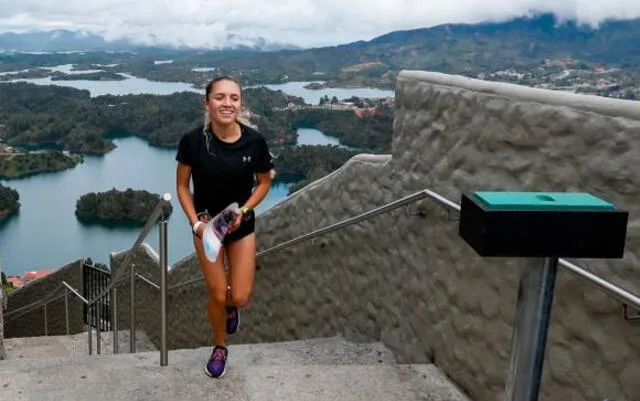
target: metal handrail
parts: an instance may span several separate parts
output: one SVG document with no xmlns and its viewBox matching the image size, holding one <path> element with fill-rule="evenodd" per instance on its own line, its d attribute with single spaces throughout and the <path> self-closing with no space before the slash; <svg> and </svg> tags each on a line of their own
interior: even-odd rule
<svg viewBox="0 0 640 401">
<path fill-rule="evenodd" d="M 66 288 L 75 292 L 74 293 L 87 303 L 89 302 L 78 293 L 70 287 L 68 283 L 63 280 L 61 284 L 44 297 L 38 300 L 26 305 L 19 308 L 13 309 L 4 315 L 7 316 L 11 316 L 26 309 L 30 309 L 25 313 L 27 313 L 55 300 L 60 299 L 61 295 L 56 295 L 59 291 L 64 289 L 64 287 L 68 287 Z M 22 316 L 25 314 L 21 314 L 18 316 Z"/>
<path fill-rule="evenodd" d="M 34 305 L 30 304 L 31 308 L 30 309 L 11 317 L 12 318 L 6 319 L 7 322 L 12 321 L 33 311 L 48 304 L 49 303 L 57 300 L 62 298 L 64 295 L 64 293 L 51 298 L 46 302 L 41 303 Z"/>
<path fill-rule="evenodd" d="M 640 297 L 639 297 L 592 273 L 564 259 L 559 259 L 559 264 L 566 268 L 572 273 L 596 285 L 615 298 L 624 304 L 633 305 L 636 309 L 640 310 Z"/>
<path fill-rule="evenodd" d="M 425 189 L 379 207 L 363 213 L 356 216 L 300 236 L 288 241 L 281 243 L 256 254 L 256 258 L 273 253 L 318 236 L 342 229 L 362 221 L 366 220 L 426 198 L 430 198 L 447 207 L 456 211 L 460 211 L 460 206 L 438 194 L 430 190 Z M 203 280 L 201 274 L 199 277 L 195 277 L 186 281 L 169 286 L 167 290 L 177 289 Z"/>
<path fill-rule="evenodd" d="M 293 239 L 279 244 L 265 250 L 257 253 L 257 257 L 273 253 L 318 236 L 339 230 L 354 224 L 425 198 L 430 198 L 448 208 L 460 212 L 461 206 L 430 190 L 425 189 L 367 212 L 297 237 Z M 564 267 L 570 272 L 594 284 L 621 302 L 624 306 L 630 305 L 640 311 L 640 297 L 562 258 L 559 258 L 559 264 Z M 201 282 L 202 275 L 168 287 L 169 290 L 180 288 L 194 283 Z"/>
<path fill-rule="evenodd" d="M 29 309 L 29 311 L 34 310 L 46 303 L 48 303 L 59 298 L 52 298 L 63 288 L 62 284 L 58 286 L 47 295 L 39 300 L 15 309 L 12 309 L 3 316 L 7 317 L 26 309 Z"/>
<path fill-rule="evenodd" d="M 294 245 L 312 238 L 338 230 L 368 219 L 384 213 L 423 199 L 429 197 L 441 203 L 447 207 L 459 211 L 459 206 L 436 193 L 432 191 L 425 189 L 395 201 L 391 202 L 372 210 L 342 221 L 300 236 L 294 239 L 285 242 L 258 253 L 256 257 L 264 256 L 269 254 Z"/>
<path fill-rule="evenodd" d="M 68 303 L 68 295 L 70 291 L 72 294 L 86 305 L 90 302 L 85 298 L 74 288 L 65 281 L 63 280 L 61 285 L 58 289 L 63 288 L 65 292 L 54 297 L 51 297 L 46 301 L 12 317 L 9 321 L 16 319 L 40 307 L 44 307 L 44 324 L 45 336 L 48 336 L 48 329 L 47 306 L 49 303 L 57 300 L 63 297 L 65 298 L 65 324 L 67 336 L 70 332 L 69 314 Z M 91 354 L 91 329 L 88 330 L 89 340 L 89 351 Z M 97 348 L 100 349 L 100 345 L 98 344 Z"/>
<path fill-rule="evenodd" d="M 89 301 L 85 298 L 78 292 L 74 288 L 64 281 L 61 283 L 79 299 L 84 303 L 88 305 L 89 303 Z"/>
<path fill-rule="evenodd" d="M 135 276 L 154 288 L 158 290 L 160 290 L 160 286 L 154 283 L 154 282 L 147 278 L 137 273 L 136 272 Z"/>
</svg>

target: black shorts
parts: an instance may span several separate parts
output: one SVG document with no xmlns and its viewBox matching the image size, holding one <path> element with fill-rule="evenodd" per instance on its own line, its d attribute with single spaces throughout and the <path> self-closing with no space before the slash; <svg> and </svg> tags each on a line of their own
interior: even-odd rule
<svg viewBox="0 0 640 401">
<path fill-rule="evenodd" d="M 255 214 L 253 209 L 243 216 L 243 220 L 239 227 L 233 232 L 225 236 L 223 243 L 225 245 L 238 240 L 250 234 L 255 232 Z M 197 214 L 198 219 L 204 223 L 208 222 L 212 217 L 206 212 L 201 212 Z"/>
</svg>

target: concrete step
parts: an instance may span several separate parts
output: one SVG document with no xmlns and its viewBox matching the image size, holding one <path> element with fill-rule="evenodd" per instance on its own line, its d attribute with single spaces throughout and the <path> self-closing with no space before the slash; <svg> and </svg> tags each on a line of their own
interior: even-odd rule
<svg viewBox="0 0 640 401">
<path fill-rule="evenodd" d="M 28 359 L 50 359 L 54 358 L 80 356 L 88 354 L 88 332 L 66 336 L 53 336 L 10 338 L 4 339 L 4 343 L 7 360 Z M 137 351 L 153 351 L 157 349 L 148 338 L 144 332 L 136 330 L 136 343 Z M 101 353 L 111 354 L 113 351 L 113 336 L 112 332 L 101 332 Z M 129 352 L 129 331 L 119 331 L 118 336 L 119 352 Z M 93 353 L 96 353 L 97 342 L 96 331 L 92 331 Z"/>
<path fill-rule="evenodd" d="M 227 374 L 222 379 L 211 379 L 203 373 L 204 364 L 211 353 L 211 347 L 169 351 L 169 366 L 160 367 L 158 351 L 113 355 L 79 355 L 41 360 L 18 359 L 0 362 L 0 398 L 14 401 L 49 400 L 82 400 L 101 401 L 138 400 L 211 400 L 228 399 L 249 401 L 274 400 L 280 401 L 297 400 L 361 400 L 366 401 L 395 400 L 469 401 L 434 365 L 396 365 L 391 352 L 380 343 L 360 344 L 347 342 L 337 336 L 333 338 L 266 344 L 230 345 Z"/>
</svg>

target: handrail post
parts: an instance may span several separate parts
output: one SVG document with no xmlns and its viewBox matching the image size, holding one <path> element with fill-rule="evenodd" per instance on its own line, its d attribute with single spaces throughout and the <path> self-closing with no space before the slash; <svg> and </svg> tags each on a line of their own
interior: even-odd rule
<svg viewBox="0 0 640 401">
<path fill-rule="evenodd" d="M 66 335 L 70 334 L 69 316 L 68 301 L 68 290 L 65 286 L 64 300 L 65 308 L 65 319 Z"/>
<path fill-rule="evenodd" d="M 167 221 L 163 219 L 160 223 L 159 231 L 160 233 L 160 270 L 160 305 L 161 327 L 161 333 L 160 366 L 167 366 L 168 362 L 167 337 L 167 274 L 168 267 L 167 248 Z"/>
<path fill-rule="evenodd" d="M 113 344 L 113 353 L 118 355 L 119 349 L 118 332 L 117 309 L 117 290 L 115 286 L 112 290 L 112 298 L 111 302 L 112 308 L 112 322 Z"/>
<path fill-rule="evenodd" d="M 100 304 L 102 300 L 103 299 L 99 299 L 95 302 L 97 302 L 96 307 L 96 328 L 97 332 L 96 333 L 96 351 L 97 355 L 101 355 L 101 311 L 102 305 Z"/>
<path fill-rule="evenodd" d="M 89 355 L 92 355 L 92 338 L 91 311 L 91 305 L 87 303 L 87 323 L 88 343 L 88 351 Z"/>
<path fill-rule="evenodd" d="M 135 264 L 132 264 L 130 270 L 130 353 L 136 353 L 135 318 Z"/>
<path fill-rule="evenodd" d="M 547 338 L 554 295 L 558 258 L 554 257 L 543 258 L 541 266 L 531 265 L 525 267 L 521 274 L 517 302 L 513 333 L 510 364 L 504 397 L 504 401 L 538 401 Z M 540 264 L 540 260 L 536 259 L 533 263 Z"/>
<path fill-rule="evenodd" d="M 47 309 L 47 304 L 45 301 L 44 306 L 44 335 L 47 336 L 48 336 L 48 328 Z"/>
</svg>

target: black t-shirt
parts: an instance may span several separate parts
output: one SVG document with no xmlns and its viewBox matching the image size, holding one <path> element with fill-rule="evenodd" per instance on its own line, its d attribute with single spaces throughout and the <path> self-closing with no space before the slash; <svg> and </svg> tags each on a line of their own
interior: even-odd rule
<svg viewBox="0 0 640 401">
<path fill-rule="evenodd" d="M 241 206 L 247 201 L 253 190 L 255 173 L 266 173 L 274 167 L 272 158 L 265 139 L 259 132 L 243 124 L 240 124 L 242 135 L 238 140 L 232 143 L 223 142 L 210 132 L 207 132 L 208 139 L 208 149 L 202 126 L 184 134 L 180 140 L 176 160 L 191 167 L 193 186 L 194 205 L 197 213 L 207 211 L 213 216 L 233 202 L 237 202 Z"/>
</svg>

